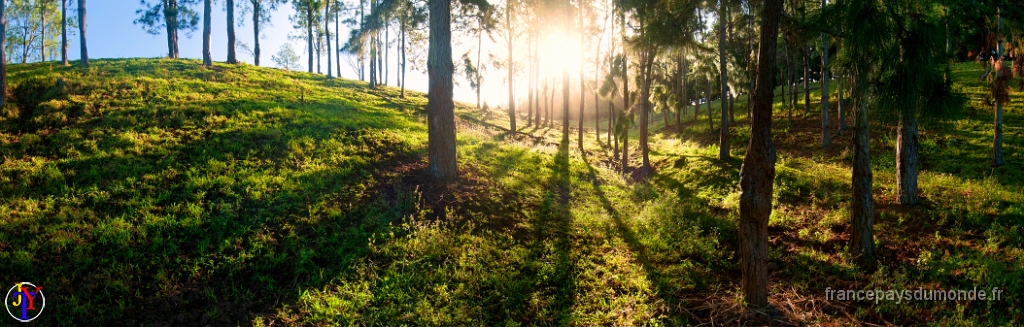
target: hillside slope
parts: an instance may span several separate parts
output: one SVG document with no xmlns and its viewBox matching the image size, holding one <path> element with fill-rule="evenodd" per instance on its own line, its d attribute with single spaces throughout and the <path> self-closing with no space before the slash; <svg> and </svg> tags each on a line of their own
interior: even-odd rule
<svg viewBox="0 0 1024 327">
<path fill-rule="evenodd" d="M 89 72 L 48 63 L 9 66 L 12 100 L 0 122 L 0 273 L 5 284 L 26 280 L 45 287 L 48 307 L 39 320 L 45 325 L 690 325 L 714 321 L 727 324 L 753 323 L 759 317 L 739 310 L 736 225 L 740 160 L 720 161 L 704 120 L 661 129 L 652 138 L 652 160 L 658 169 L 648 182 L 635 182 L 616 173 L 609 147 L 587 132 L 586 152 L 558 147 L 560 127 L 526 126 L 525 134 L 507 135 L 507 121 L 459 107 L 458 152 L 463 182 L 451 186 L 432 184 L 425 172 L 426 128 L 422 112 L 426 99 L 414 91 L 402 100 L 394 88 L 368 89 L 364 83 L 258 67 L 221 65 L 205 70 L 195 60 L 121 59 L 95 61 Z M 955 79 L 972 100 L 964 118 L 922 125 L 924 206 L 910 208 L 895 206 L 894 133 L 884 124 L 874 129 L 879 264 L 858 267 L 844 251 L 849 229 L 849 133 L 837 135 L 832 149 L 814 147 L 815 115 L 775 123 L 779 155 L 775 210 L 771 219 L 770 281 L 775 324 L 849 325 L 858 324 L 1024 324 L 1024 300 L 1014 295 L 1002 301 L 882 303 L 827 301 L 823 289 L 1003 288 L 1006 294 L 1023 294 L 1024 176 L 1021 172 L 1021 97 L 1017 92 L 1007 114 L 1006 167 L 990 170 L 984 161 L 991 119 L 980 82 L 972 81 L 976 66 L 958 65 Z M 749 133 L 742 112 L 733 133 L 733 156 L 740 159 Z"/>
</svg>

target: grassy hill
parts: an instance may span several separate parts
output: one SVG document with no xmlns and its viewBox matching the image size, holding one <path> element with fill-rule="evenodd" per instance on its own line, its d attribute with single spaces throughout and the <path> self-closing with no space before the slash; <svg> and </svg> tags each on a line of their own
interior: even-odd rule
<svg viewBox="0 0 1024 327">
<path fill-rule="evenodd" d="M 588 133 L 585 152 L 559 148 L 560 127 L 527 126 L 528 135 L 504 133 L 508 121 L 483 116 L 468 108 L 458 108 L 458 155 L 463 181 L 454 186 L 433 185 L 425 172 L 426 131 L 423 94 L 412 92 L 403 100 L 394 88 L 369 89 L 365 83 L 258 67 L 221 65 L 205 70 L 194 60 L 124 59 L 95 61 L 89 71 L 47 63 L 9 66 L 11 102 L 0 119 L 0 271 L 6 285 L 25 280 L 44 287 L 48 306 L 40 318 L 43 325 L 689 325 L 710 322 L 740 324 L 756 318 L 740 310 L 737 227 L 740 159 L 721 161 L 705 120 L 691 123 L 692 111 L 684 117 L 684 126 L 659 127 L 651 141 L 656 173 L 646 182 L 635 182 L 612 169 L 611 150 Z M 830 149 L 817 147 L 817 114 L 787 122 L 779 102 L 774 134 L 779 151 L 775 208 L 770 221 L 770 292 L 776 323 L 823 325 L 894 324 L 983 325 L 1024 323 L 1024 182 L 1022 145 L 1024 98 L 1015 92 L 1006 116 L 1006 167 L 988 168 L 992 116 L 976 64 L 956 65 L 955 86 L 971 97 L 963 117 L 921 125 L 923 205 L 907 209 L 895 204 L 895 131 L 882 123 L 872 129 L 880 261 L 870 266 L 857 266 L 844 250 L 849 236 L 851 133 L 837 134 Z M 839 302 L 825 300 L 825 289 L 961 289 L 1001 287 L 1007 297 L 1000 301 Z M 742 109 L 737 111 L 739 121 L 733 132 L 733 156 L 741 159 L 749 132 Z"/>
</svg>

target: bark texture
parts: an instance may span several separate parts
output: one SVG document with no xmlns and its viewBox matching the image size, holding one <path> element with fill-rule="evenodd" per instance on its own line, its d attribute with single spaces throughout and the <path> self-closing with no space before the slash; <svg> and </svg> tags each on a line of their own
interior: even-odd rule
<svg viewBox="0 0 1024 327">
<path fill-rule="evenodd" d="M 6 38 L 0 36 L 0 108 L 4 108 L 6 103 L 7 87 L 7 82 L 6 67 L 7 63 L 6 48 Z M 0 0 L 0 35 L 6 35 L 6 27 L 7 23 L 6 14 L 6 1 Z M 87 62 L 87 57 L 85 56 L 83 50 L 83 62 Z M 80 11 L 81 18 L 84 17 L 84 11 Z M 83 20 L 80 26 L 84 26 L 84 18 Z M 83 37 L 84 39 L 84 27 L 83 28 Z M 85 44 L 83 39 L 82 44 Z M 80 0 L 81 3 L 84 0 Z"/>
<path fill-rule="evenodd" d="M 67 28 L 67 0 L 62 0 L 62 21 L 61 25 L 62 31 L 62 43 L 61 47 L 62 57 L 62 63 L 65 67 L 69 65 L 68 56 L 68 51 Z M 1 36 L 6 34 L 0 34 Z"/>
<path fill-rule="evenodd" d="M 873 181 L 871 165 L 869 133 L 870 124 L 868 120 L 867 101 L 864 96 L 857 98 L 854 141 L 854 158 L 852 175 L 853 195 L 851 206 L 851 243 L 850 248 L 854 256 L 862 260 L 869 259 L 874 256 L 875 250 L 873 238 L 874 204 L 872 196 L 872 185 Z"/>
<path fill-rule="evenodd" d="M 211 22 L 212 0 L 204 0 L 204 10 L 203 37 L 203 62 L 204 66 L 211 67 L 212 65 L 211 42 L 211 37 L 212 29 Z"/>
<path fill-rule="evenodd" d="M 330 22 L 328 18 L 330 15 L 330 0 L 326 0 L 325 4 L 324 15 L 324 24 L 325 42 L 327 49 L 327 78 L 333 78 L 332 48 L 331 45 L 331 36 L 329 28 Z"/>
<path fill-rule="evenodd" d="M 771 121 L 773 97 L 772 74 L 775 65 L 776 43 L 782 0 L 766 0 L 764 9 L 762 13 L 754 106 L 752 111 L 751 136 L 740 174 L 740 184 L 741 188 L 739 234 L 742 278 L 741 287 L 745 302 L 752 307 L 764 307 L 768 305 L 768 282 L 767 259 L 768 254 L 767 231 L 768 219 L 772 209 L 772 198 L 776 156 L 771 133 Z"/>
<path fill-rule="evenodd" d="M 916 115 L 916 110 L 912 108 L 902 110 L 897 142 L 897 159 L 896 166 L 898 174 L 897 182 L 898 195 L 900 203 L 904 205 L 910 205 L 917 204 L 918 200 L 917 188 L 919 159 L 919 140 Z"/>
<path fill-rule="evenodd" d="M 828 147 L 831 143 L 829 113 L 828 109 L 830 94 L 828 64 L 828 39 L 827 34 L 821 32 L 822 57 L 821 84 L 822 88 L 820 93 L 821 95 L 821 120 L 822 128 L 821 132 L 822 142 L 822 147 Z M 822 8 L 826 7 L 826 0 L 821 0 Z"/>
<path fill-rule="evenodd" d="M 235 31 L 234 8 L 235 10 L 234 0 L 226 0 L 226 9 L 227 31 L 227 63 L 232 64 L 237 64 L 238 62 L 236 52 L 236 36 Z"/>
<path fill-rule="evenodd" d="M 726 25 L 724 20 L 725 14 L 725 1 L 719 1 L 719 9 L 718 13 L 719 17 L 719 56 L 721 104 L 720 107 L 721 115 L 719 137 L 720 135 L 719 146 L 719 160 L 725 160 L 730 158 L 729 124 L 731 117 L 727 96 L 729 92 L 728 87 L 728 69 L 726 63 L 726 54 L 725 50 L 726 44 Z"/>
<path fill-rule="evenodd" d="M 308 46 L 308 72 L 313 74 L 314 64 L 314 57 L 315 51 L 314 47 L 313 24 L 313 10 L 311 2 L 307 2 L 305 7 L 306 15 L 307 38 Z"/>
<path fill-rule="evenodd" d="M 443 182 L 451 182 L 457 180 L 456 141 L 453 94 L 453 78 L 454 66 L 452 60 L 451 29 L 451 2 L 447 0 L 429 0 L 429 31 L 428 76 L 429 82 L 427 111 L 428 133 L 428 171 L 437 180 Z"/>
<path fill-rule="evenodd" d="M 80 64 L 84 67 L 89 67 L 89 61 L 86 38 L 86 29 L 87 25 L 86 20 L 86 0 L 78 0 L 79 7 L 78 14 L 79 18 L 80 42 L 80 57 L 81 55 Z M 0 20 L 6 23 L 6 18 Z M 2 75 L 6 78 L 6 72 Z M 2 84 L 6 87 L 6 81 Z M 6 59 L 2 61 L 6 63 Z"/>
<path fill-rule="evenodd" d="M 254 60 L 254 66 L 260 66 L 261 49 L 260 48 L 260 19 L 261 5 L 261 1 L 252 1 L 253 9 L 253 13 L 252 19 L 254 35 L 254 46 L 253 50 Z"/>
</svg>

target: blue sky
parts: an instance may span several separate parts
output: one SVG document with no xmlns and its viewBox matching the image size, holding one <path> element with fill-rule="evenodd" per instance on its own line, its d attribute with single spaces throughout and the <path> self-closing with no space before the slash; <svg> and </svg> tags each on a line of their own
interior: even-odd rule
<svg viewBox="0 0 1024 327">
<path fill-rule="evenodd" d="M 153 35 L 146 32 L 142 27 L 133 23 L 137 17 L 136 10 L 143 8 L 138 0 L 87 0 L 87 31 L 90 58 L 163 57 L 167 55 L 166 34 Z M 271 15 L 272 19 L 271 26 L 265 26 L 261 28 L 264 34 L 261 40 L 261 65 L 272 66 L 271 56 L 276 53 L 284 43 L 289 42 L 288 35 L 296 32 L 288 18 L 294 12 L 290 4 L 283 4 Z M 223 0 L 215 0 L 212 21 L 212 54 L 215 61 L 224 61 L 226 57 L 226 18 L 223 6 Z M 202 42 L 202 20 L 199 27 L 189 38 L 183 33 L 179 34 L 180 56 L 184 58 L 201 58 Z M 250 16 L 239 16 L 236 12 L 236 20 L 245 20 L 245 26 L 236 28 L 237 41 L 253 46 L 253 34 Z M 424 73 L 409 70 L 407 88 L 424 92 L 427 87 L 427 79 Z M 457 100 L 475 102 L 475 96 L 466 85 L 456 87 L 455 96 Z M 69 36 L 70 42 L 69 55 L 72 60 L 79 59 L 78 36 Z M 302 56 L 303 72 L 307 62 L 304 45 L 299 41 L 291 40 L 293 48 Z M 348 78 L 357 78 L 355 72 L 348 65 L 342 64 L 342 76 Z M 253 60 L 249 54 L 239 51 L 238 55 L 240 60 L 251 64 Z M 396 78 L 395 69 L 389 69 L 391 74 L 389 81 L 393 86 Z M 342 25 L 342 43 L 350 32 Z M 391 48 L 392 54 L 389 58 L 393 68 L 396 50 Z M 491 86 L 500 91 L 500 81 L 496 80 Z M 326 56 L 324 59 L 322 70 L 326 71 Z M 453 56 L 458 57 L 461 53 L 457 48 Z M 195 8 L 201 13 L 201 4 Z M 494 101 L 505 101 L 506 97 Z"/>
</svg>

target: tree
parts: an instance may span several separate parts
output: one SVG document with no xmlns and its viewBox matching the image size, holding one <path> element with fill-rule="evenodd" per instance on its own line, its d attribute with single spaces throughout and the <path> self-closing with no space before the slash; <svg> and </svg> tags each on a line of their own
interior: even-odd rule
<svg viewBox="0 0 1024 327">
<path fill-rule="evenodd" d="M 508 102 L 507 108 L 510 121 L 510 132 L 517 132 L 516 119 L 516 103 L 514 95 L 515 61 L 513 57 L 514 46 L 521 37 L 524 32 L 524 21 L 520 16 L 524 14 L 525 4 L 520 0 L 506 0 L 503 7 L 497 10 L 503 13 L 497 25 L 501 37 L 505 42 L 507 52 L 507 56 L 505 64 L 507 70 Z"/>
<path fill-rule="evenodd" d="M 569 116 L 570 110 L 569 106 L 570 90 L 570 78 L 568 65 L 563 65 L 562 70 L 563 111 L 562 109 L 563 122 L 561 146 L 568 147 L 569 139 Z M 566 0 L 560 9 L 565 15 L 563 20 L 565 33 L 568 35 L 568 31 L 571 27 L 571 23 L 573 20 L 573 9 L 571 3 Z"/>
<path fill-rule="evenodd" d="M 648 0 L 626 0 L 620 2 L 620 8 L 631 13 L 636 25 L 625 25 L 625 17 L 621 15 L 623 31 L 631 26 L 635 27 L 631 38 L 625 38 L 625 43 L 629 45 L 635 53 L 638 60 L 638 78 L 640 95 L 638 99 L 639 109 L 638 123 L 639 127 L 639 144 L 642 162 L 641 175 L 646 176 L 650 171 L 648 136 L 649 121 L 648 116 L 651 110 L 650 91 L 652 81 L 651 70 L 659 49 L 659 45 L 655 40 L 655 31 L 658 15 L 657 2 Z M 628 101 L 628 84 L 629 78 L 624 78 L 624 88 L 627 95 L 627 108 L 630 108 Z M 623 74 L 627 73 L 628 62 L 623 65 Z M 624 152 L 626 147 L 624 142 Z"/>
<path fill-rule="evenodd" d="M 80 33 L 79 32 L 80 38 L 81 59 L 80 59 L 82 67 L 88 67 L 89 65 L 86 37 L 86 0 L 78 0 L 78 11 L 79 19 L 78 21 Z M 6 74 L 4 73 L 4 78 L 6 78 Z M 6 85 L 6 82 L 3 82 L 4 86 Z M 0 21 L 4 21 L 2 18 Z"/>
<path fill-rule="evenodd" d="M 271 13 L 275 11 L 278 5 L 286 2 L 288 0 L 248 0 L 241 3 L 241 15 L 252 14 L 253 33 L 254 37 L 253 49 L 254 65 L 260 66 L 261 52 L 260 39 L 264 36 L 260 33 L 263 27 L 271 22 Z M 239 20 L 239 26 L 243 26 L 245 20 Z"/>
<path fill-rule="evenodd" d="M 226 12 L 227 28 L 227 58 L 226 62 L 230 64 L 238 64 L 236 53 L 236 46 L 235 23 L 234 17 L 235 7 L 234 0 L 226 0 L 225 8 Z"/>
<path fill-rule="evenodd" d="M 482 11 L 470 6 L 459 6 L 459 12 L 454 18 L 456 21 L 455 26 L 468 36 L 475 36 L 477 40 L 475 61 L 473 61 L 468 52 L 463 55 L 464 65 L 472 65 L 472 71 L 465 71 L 471 87 L 476 92 L 476 109 L 482 109 L 481 104 L 482 99 L 481 91 L 486 64 L 482 61 L 483 37 L 485 36 L 489 38 L 493 41 L 492 33 L 496 26 L 496 20 L 494 16 L 494 11 L 490 10 Z M 401 18 L 399 22 L 401 36 L 405 37 L 407 23 L 404 22 L 408 19 L 405 11 L 399 13 Z M 408 6 L 412 6 L 407 0 Z M 402 39 L 402 45 L 406 42 Z"/>
<path fill-rule="evenodd" d="M 441 182 L 452 182 L 458 179 L 456 148 L 453 91 L 453 70 L 451 38 L 451 0 L 428 0 L 429 12 L 429 18 L 428 91 L 427 117 L 428 131 L 428 170 L 432 177 Z"/>
<path fill-rule="evenodd" d="M 399 10 L 401 42 L 401 93 L 401 97 L 405 98 L 406 79 L 408 58 L 407 57 L 409 45 L 413 45 L 414 49 L 421 46 L 417 45 L 425 39 L 419 31 L 421 25 L 425 24 L 428 18 L 426 8 L 417 5 L 412 1 L 403 1 Z M 477 75 L 478 85 L 482 85 L 482 79 Z M 479 53 L 478 51 L 478 63 L 479 61 Z M 489 9 L 483 9 L 489 12 Z"/>
<path fill-rule="evenodd" d="M 292 4 L 296 14 L 291 17 L 293 23 L 296 29 L 305 29 L 306 34 L 302 38 L 307 41 L 307 45 L 308 61 L 307 70 L 310 74 L 314 72 L 314 57 L 318 50 L 314 47 L 315 37 L 313 30 L 315 25 L 319 25 L 316 21 L 316 15 L 319 11 L 320 2 L 316 0 L 293 0 Z"/>
<path fill-rule="evenodd" d="M 333 78 L 331 53 L 330 32 L 329 28 L 330 24 L 330 20 L 327 18 L 331 16 L 330 15 L 331 5 L 330 0 L 325 0 L 326 2 L 324 6 L 324 28 L 325 38 L 327 50 L 327 62 L 328 66 L 327 71 L 328 78 Z"/>
<path fill-rule="evenodd" d="M 822 129 L 821 133 L 822 137 L 822 147 L 828 147 L 831 143 L 831 139 L 829 121 L 829 115 L 828 108 L 830 92 L 828 66 L 829 48 L 828 37 L 826 33 L 822 32 L 821 35 L 822 61 L 821 74 L 821 119 Z M 822 11 L 826 8 L 826 0 L 821 0 Z"/>
<path fill-rule="evenodd" d="M 1003 67 L 1003 44 L 1002 29 L 1003 25 L 1002 12 L 1002 8 L 1000 5 L 997 9 L 996 21 L 998 26 L 997 29 L 999 39 L 997 57 L 994 63 L 996 67 L 996 77 L 992 88 L 992 92 L 995 99 L 994 127 L 992 166 L 997 167 L 1005 165 L 1002 152 L 1003 116 L 1003 104 L 1009 101 L 1008 93 L 1009 81 L 1012 76 L 1009 67 Z"/>
<path fill-rule="evenodd" d="M 6 67 L 7 63 L 6 46 L 6 37 L 0 37 L 0 108 L 5 108 L 7 91 L 7 80 Z M 3 0 L 0 0 L 0 36 L 6 36 L 6 29 L 7 23 L 6 12 L 7 10 L 6 5 L 7 1 Z M 84 20 L 82 20 L 82 26 L 84 26 Z M 83 56 L 83 60 L 87 60 L 85 56 Z M 80 0 L 81 2 L 85 0 Z"/>
<path fill-rule="evenodd" d="M 42 61 L 52 59 L 48 54 L 47 48 L 57 48 L 59 44 L 58 36 L 60 25 L 55 24 L 60 18 L 60 11 L 50 8 L 56 4 L 51 0 L 10 0 L 6 7 L 8 20 L 7 33 L 3 36 L 7 39 L 8 45 L 18 45 L 17 48 L 9 46 L 7 49 L 9 60 L 25 63 L 35 60 Z M 48 52 L 51 56 L 57 52 Z"/>
<path fill-rule="evenodd" d="M 133 23 L 142 25 L 145 31 L 154 35 L 159 35 L 162 27 L 167 35 L 168 53 L 168 58 L 176 59 L 179 58 L 178 36 L 178 31 L 185 31 L 187 37 L 197 29 L 199 19 L 198 14 L 189 7 L 195 4 L 199 0 L 142 0 L 141 2 L 144 8 L 136 11 L 139 16 Z"/>
<path fill-rule="evenodd" d="M 212 67 L 211 41 L 212 25 L 211 18 L 212 4 L 212 0 L 204 0 L 204 17 L 203 40 L 203 64 L 208 67 Z"/>
<path fill-rule="evenodd" d="M 605 67 L 604 63 L 608 58 L 601 55 L 601 48 L 603 41 L 603 36 L 608 29 L 608 25 L 609 21 L 614 19 L 613 7 L 610 0 L 606 0 L 603 7 L 604 17 L 602 18 L 603 24 L 600 29 L 596 28 L 592 31 L 592 35 L 598 38 L 594 53 L 594 74 L 593 87 L 594 97 L 595 119 L 595 138 L 600 145 L 601 140 L 600 135 L 601 131 L 600 126 L 601 120 L 599 99 L 603 95 L 600 89 L 604 86 L 599 84 L 601 80 L 600 76 L 601 70 Z M 612 116 L 609 114 L 609 125 L 611 122 Z M 614 38 L 614 33 L 611 33 L 610 38 Z M 609 103 L 609 111 L 611 108 Z M 611 132 L 609 127 L 609 135 Z M 611 140 L 609 137 L 609 144 Z"/>
<path fill-rule="evenodd" d="M 739 231 L 741 266 L 741 287 L 745 302 L 754 307 L 764 307 L 768 305 L 767 296 L 767 258 L 768 254 L 767 227 L 772 208 L 773 183 L 775 175 L 775 163 L 776 157 L 771 134 L 771 120 L 774 92 L 772 80 L 775 63 L 779 18 L 782 10 L 782 0 L 765 0 L 762 14 L 756 76 L 754 104 L 751 121 L 751 135 L 740 174 L 740 185 L 741 189 Z"/>
<path fill-rule="evenodd" d="M 901 125 L 897 143 L 897 182 L 903 199 L 906 186 L 912 186 L 916 196 L 917 161 L 919 149 L 916 130 L 918 114 L 933 119 L 949 116 L 964 104 L 962 95 L 953 93 L 944 79 L 940 62 L 944 60 L 942 48 L 943 37 L 938 18 L 927 14 L 929 10 L 936 7 L 936 0 L 894 0 L 888 1 L 858 0 L 833 4 L 817 22 L 831 31 L 838 31 L 843 46 L 832 68 L 840 68 L 840 75 L 852 77 L 850 82 L 856 115 L 853 173 L 853 195 L 850 251 L 859 260 L 870 260 L 875 254 L 873 235 L 874 203 L 872 197 L 872 177 L 869 146 L 869 114 L 881 120 L 898 120 Z"/>
<path fill-rule="evenodd" d="M 719 67 L 720 71 L 721 103 L 720 107 L 721 115 L 721 122 L 719 148 L 719 160 L 726 160 L 730 158 L 729 123 L 732 118 L 728 116 L 727 99 L 727 94 L 729 94 L 728 81 L 728 70 L 726 60 L 726 0 L 719 0 L 718 17 L 719 33 Z"/>
<path fill-rule="evenodd" d="M 40 20 L 40 61 L 47 61 L 46 50 L 46 45 L 47 41 L 46 36 L 46 30 L 51 28 L 52 26 L 47 24 L 46 21 L 48 12 L 52 14 L 57 11 L 50 11 L 50 7 L 55 4 L 55 0 L 37 0 L 38 8 L 40 12 L 39 16 Z"/>
<path fill-rule="evenodd" d="M 62 37 L 61 52 L 62 64 L 65 66 L 69 66 L 68 55 L 67 28 L 68 23 L 67 14 L 67 0 L 61 0 L 61 21 Z M 1 30 L 0 35 L 4 35 Z M 0 103 L 0 107 L 2 107 L 2 103 Z"/>
<path fill-rule="evenodd" d="M 299 62 L 300 58 L 298 54 L 295 52 L 290 43 L 284 43 L 281 47 L 277 54 L 273 55 L 271 59 L 277 67 L 288 70 L 298 70 L 302 68 Z"/>
<path fill-rule="evenodd" d="M 585 94 L 584 61 L 581 57 L 579 71 L 579 92 L 580 98 L 579 105 L 578 126 L 578 148 L 581 153 L 585 153 L 583 143 L 583 134 L 584 130 L 583 126 L 585 105 Z M 585 48 L 584 44 L 585 38 L 584 36 L 586 28 L 584 15 L 587 4 L 582 0 L 577 0 L 578 12 L 578 32 L 581 52 Z M 597 105 L 595 101 L 595 109 Z"/>
</svg>

